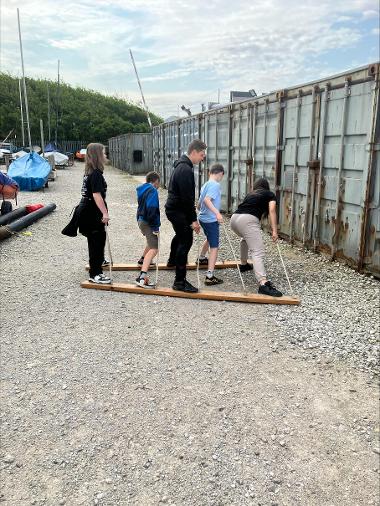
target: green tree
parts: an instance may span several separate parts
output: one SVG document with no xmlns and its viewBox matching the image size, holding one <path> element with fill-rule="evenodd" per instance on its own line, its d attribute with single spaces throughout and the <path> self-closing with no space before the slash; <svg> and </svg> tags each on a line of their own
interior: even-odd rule
<svg viewBox="0 0 380 506">
<path fill-rule="evenodd" d="M 55 131 L 58 118 L 58 140 L 84 140 L 88 142 L 106 142 L 111 137 L 130 132 L 150 132 L 145 111 L 139 107 L 125 100 L 110 96 L 105 96 L 98 92 L 78 87 L 73 87 L 63 83 L 58 87 L 57 83 L 49 80 L 27 78 L 26 82 L 28 97 L 31 134 L 32 140 L 40 139 L 40 118 L 44 123 L 44 133 L 46 141 L 55 139 Z M 19 147 L 22 143 L 18 80 L 18 79 L 6 73 L 0 73 L 0 140 L 4 139 L 11 129 L 15 130 L 11 137 Z M 50 101 L 50 115 L 51 139 L 48 139 L 48 122 L 47 87 L 49 87 Z M 162 122 L 161 118 L 151 113 L 152 124 L 156 125 Z"/>
</svg>

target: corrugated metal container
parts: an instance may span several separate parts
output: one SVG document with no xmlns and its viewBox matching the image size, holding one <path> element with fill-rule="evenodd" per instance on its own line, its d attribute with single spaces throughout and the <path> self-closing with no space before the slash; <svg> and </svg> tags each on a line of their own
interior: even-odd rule
<svg viewBox="0 0 380 506">
<path fill-rule="evenodd" d="M 268 94 L 161 125 L 153 129 L 154 166 L 162 175 L 163 183 L 167 185 L 171 174 L 173 161 L 186 151 L 188 143 L 196 137 L 204 140 L 208 146 L 207 161 L 195 169 L 197 189 L 207 178 L 207 167 L 217 160 L 227 168 L 223 184 L 223 210 L 232 213 L 250 189 L 254 179 L 263 176 L 268 179 L 279 200 L 279 229 L 282 237 L 292 242 L 297 241 L 312 249 L 326 252 L 333 258 L 339 257 L 355 267 L 380 276 L 380 161 L 379 62 L 328 78 Z"/>
<path fill-rule="evenodd" d="M 148 133 L 129 133 L 108 139 L 109 158 L 113 166 L 126 171 L 129 173 L 134 175 L 145 174 L 153 169 L 153 155 L 152 134 Z"/>
</svg>

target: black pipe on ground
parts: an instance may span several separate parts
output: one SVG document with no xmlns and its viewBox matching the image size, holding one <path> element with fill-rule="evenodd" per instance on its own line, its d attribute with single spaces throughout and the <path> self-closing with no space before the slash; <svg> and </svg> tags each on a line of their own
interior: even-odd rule
<svg viewBox="0 0 380 506">
<path fill-rule="evenodd" d="M 4 215 L 0 216 L 0 225 L 6 225 L 11 222 L 28 214 L 26 207 L 27 206 L 25 206 L 14 210 Z"/>
<path fill-rule="evenodd" d="M 6 239 L 15 233 L 25 228 L 44 216 L 52 212 L 56 208 L 56 204 L 51 203 L 17 220 L 7 225 L 0 226 L 0 240 Z"/>
</svg>

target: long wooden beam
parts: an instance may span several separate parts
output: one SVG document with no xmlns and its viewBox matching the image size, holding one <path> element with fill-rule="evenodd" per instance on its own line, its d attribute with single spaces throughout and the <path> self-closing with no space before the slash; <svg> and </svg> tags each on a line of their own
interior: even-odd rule
<svg viewBox="0 0 380 506">
<path fill-rule="evenodd" d="M 112 267 L 112 271 L 135 271 L 140 270 L 141 266 L 136 263 L 115 263 Z M 236 268 L 236 263 L 233 261 L 224 261 L 220 262 L 216 262 L 215 269 L 221 269 Z M 159 270 L 174 270 L 176 267 L 169 267 L 163 263 L 158 266 Z M 186 266 L 188 270 L 196 270 L 198 264 L 194 263 L 190 263 Z M 203 270 L 208 268 L 208 264 L 204 265 L 200 264 L 199 268 Z M 155 270 L 156 266 L 151 266 L 150 269 L 151 271 Z M 89 270 L 89 266 L 86 264 L 86 270 Z M 103 269 L 108 271 L 108 266 Z"/>
<path fill-rule="evenodd" d="M 264 295 L 251 293 L 247 294 L 242 293 L 202 290 L 197 293 L 190 293 L 178 291 L 165 287 L 158 287 L 155 289 L 147 289 L 141 288 L 135 285 L 124 283 L 115 283 L 103 285 L 85 281 L 81 283 L 81 288 L 131 293 L 143 295 L 151 295 L 192 299 L 198 299 L 220 301 L 226 301 L 252 303 L 269 304 L 299 305 L 301 300 L 297 297 L 286 296 L 278 297 L 272 297 Z"/>
</svg>

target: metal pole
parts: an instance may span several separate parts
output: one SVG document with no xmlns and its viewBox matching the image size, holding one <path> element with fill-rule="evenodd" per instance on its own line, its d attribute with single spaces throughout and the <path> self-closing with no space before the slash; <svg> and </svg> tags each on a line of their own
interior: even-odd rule
<svg viewBox="0 0 380 506">
<path fill-rule="evenodd" d="M 311 171 L 309 163 L 307 169 L 307 174 L 306 187 L 304 220 L 303 224 L 302 233 L 302 244 L 305 245 L 306 239 L 306 235 L 308 232 L 307 228 L 309 223 L 309 219 L 311 202 L 309 202 L 310 192 L 310 187 Z M 312 93 L 312 107 L 310 127 L 309 146 L 309 161 L 313 160 L 314 146 L 315 124 L 317 88 L 314 85 Z"/>
<path fill-rule="evenodd" d="M 21 81 L 19 78 L 18 82 L 19 84 L 19 88 L 20 106 L 21 122 L 21 126 L 22 142 L 23 148 L 25 145 L 25 139 L 24 122 L 23 105 L 22 96 Z"/>
<path fill-rule="evenodd" d="M 343 101 L 343 106 L 341 130 L 340 141 L 340 151 L 338 172 L 336 180 L 337 180 L 335 203 L 335 230 L 332 238 L 331 255 L 331 259 L 335 258 L 336 253 L 339 243 L 339 237 L 341 221 L 342 201 L 344 188 L 342 179 L 342 175 L 344 163 L 345 140 L 346 126 L 347 110 L 348 98 L 350 95 L 350 90 L 349 81 L 346 79 L 345 86 L 345 93 Z"/>
<path fill-rule="evenodd" d="M 320 237 L 320 211 L 322 195 L 323 173 L 325 158 L 325 139 L 327 120 L 328 109 L 328 105 L 330 97 L 330 89 L 328 83 L 325 87 L 323 103 L 323 114 L 321 132 L 320 131 L 319 147 L 320 155 L 319 153 L 320 167 L 318 178 L 317 198 L 316 205 L 314 214 L 313 245 L 313 250 L 316 251 L 319 243 Z"/>
<path fill-rule="evenodd" d="M 24 64 L 22 44 L 21 31 L 20 22 L 20 18 L 19 9 L 17 8 L 18 27 L 19 35 L 20 52 L 22 69 L 23 81 L 23 87 L 25 103 L 26 115 L 27 128 L 28 136 L 28 140 L 29 144 L 30 152 L 32 151 L 32 146 L 30 130 L 29 114 L 28 103 L 27 93 L 26 86 L 25 77 Z"/>
<path fill-rule="evenodd" d="M 241 134 L 241 123 L 242 109 L 240 103 L 239 106 L 239 110 L 238 131 L 238 153 L 237 174 L 237 205 L 239 205 L 241 200 L 241 180 L 240 182 L 241 174 L 241 139 L 242 135 Z"/>
<path fill-rule="evenodd" d="M 252 120 L 252 136 L 251 147 L 252 169 L 252 180 L 251 178 L 252 183 L 253 183 L 256 177 L 256 146 L 257 140 L 256 131 L 256 127 L 258 111 L 258 102 L 255 101 L 254 106 L 254 108 Z"/>
<path fill-rule="evenodd" d="M 40 119 L 40 129 L 41 143 L 42 153 L 44 157 L 44 138 L 43 125 L 43 121 L 44 120 Z"/>
<path fill-rule="evenodd" d="M 295 209 L 294 211 L 295 203 L 295 192 L 296 176 L 298 164 L 298 155 L 299 133 L 299 129 L 301 108 L 302 102 L 301 93 L 299 90 L 298 94 L 297 103 L 296 122 L 294 144 L 294 157 L 293 168 L 292 181 L 291 204 L 290 231 L 290 238 L 289 236 L 290 243 L 293 243 L 294 222 L 295 218 Z"/>
<path fill-rule="evenodd" d="M 0 0 L 0 71 L 1 73 L 2 65 L 2 0 Z"/>
<path fill-rule="evenodd" d="M 215 162 L 219 161 L 218 160 L 218 114 L 219 113 L 215 112 Z"/>
<path fill-rule="evenodd" d="M 371 207 L 370 209 L 371 199 L 376 197 L 374 186 L 372 184 L 374 171 L 376 170 L 376 142 L 379 108 L 379 79 L 377 74 L 373 83 L 372 84 L 372 105 L 371 110 L 372 112 L 371 127 L 368 132 L 368 139 L 369 151 L 368 164 L 363 173 L 363 183 L 365 180 L 365 186 L 364 193 L 361 197 L 361 205 L 362 207 L 360 229 L 360 236 L 358 262 L 358 270 L 362 271 L 365 261 L 365 257 L 368 235 L 368 221 L 370 217 Z"/>
<path fill-rule="evenodd" d="M 48 142 L 52 141 L 51 140 L 51 132 L 50 113 L 50 100 L 49 85 L 47 81 L 47 104 L 48 112 L 47 110 L 48 116 Z"/>
<path fill-rule="evenodd" d="M 268 99 L 266 99 L 264 103 L 264 132 L 263 136 L 264 136 L 263 144 L 262 165 L 263 170 L 262 177 L 266 178 L 265 164 L 266 166 L 266 150 L 267 130 L 267 117 L 269 109 Z"/>
<path fill-rule="evenodd" d="M 232 191 L 232 187 L 233 173 L 232 175 L 233 167 L 233 148 L 232 144 L 233 138 L 233 105 L 229 106 L 228 131 L 228 137 L 227 170 L 227 176 L 228 180 L 227 189 L 227 211 L 230 212 L 232 207 Z"/>
<path fill-rule="evenodd" d="M 247 195 L 249 186 L 249 179 L 251 176 L 251 169 L 252 165 L 249 161 L 249 154 L 251 138 L 251 120 L 252 108 L 252 104 L 249 103 L 247 106 L 247 140 L 245 150 L 245 195 Z"/>
<path fill-rule="evenodd" d="M 11 129 L 8 134 L 2 142 L 3 143 L 5 143 L 13 132 L 14 130 L 15 129 Z"/>
<path fill-rule="evenodd" d="M 56 101 L 57 99 L 56 108 L 56 119 L 55 138 L 55 144 L 57 148 L 58 138 L 58 131 L 59 111 L 59 101 L 60 81 L 60 60 L 58 60 L 58 75 L 57 86 L 57 90 Z"/>
<path fill-rule="evenodd" d="M 140 81 L 135 63 L 133 55 L 131 49 L 130 50 L 130 54 L 133 65 L 135 72 L 137 80 L 140 90 L 143 103 L 144 106 L 146 111 L 148 122 L 151 129 L 152 129 L 152 125 L 150 116 L 149 111 L 147 107 L 143 93 L 142 87 Z"/>
</svg>

